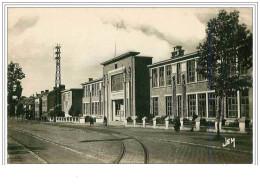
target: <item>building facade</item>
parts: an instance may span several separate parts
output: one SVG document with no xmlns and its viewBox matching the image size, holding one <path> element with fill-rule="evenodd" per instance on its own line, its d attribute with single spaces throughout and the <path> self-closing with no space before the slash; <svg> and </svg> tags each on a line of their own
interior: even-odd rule
<svg viewBox="0 0 260 191">
<path fill-rule="evenodd" d="M 91 116 L 101 118 L 103 118 L 104 114 L 104 106 L 103 102 L 104 92 L 103 78 L 101 78 L 93 80 L 93 78 L 89 78 L 89 81 L 81 84 L 82 86 L 83 91 L 82 104 L 82 112 L 83 116 Z"/>
<path fill-rule="evenodd" d="M 137 52 L 129 52 L 109 60 L 102 63 L 103 69 L 104 93 L 103 101 L 104 105 L 104 114 L 107 118 L 108 122 L 115 121 L 124 121 L 127 117 L 131 117 L 135 116 L 142 117 L 149 113 L 149 99 L 150 95 L 149 86 L 149 71 L 147 67 L 148 65 L 152 64 L 152 57 L 138 56 L 141 53 Z"/>
<path fill-rule="evenodd" d="M 72 106 L 76 109 L 77 109 L 80 115 L 82 112 L 82 96 L 83 90 L 81 89 L 68 89 L 70 90 L 65 90 L 61 91 L 62 96 L 61 103 L 62 107 L 62 111 L 64 111 L 65 115 L 65 117 L 69 117 L 70 116 L 69 111 Z"/>
<path fill-rule="evenodd" d="M 35 109 L 35 118 L 38 119 L 41 117 L 42 113 L 42 104 L 41 95 L 40 94 L 36 94 L 35 101 L 34 99 Z"/>
<path fill-rule="evenodd" d="M 42 100 L 42 114 L 46 114 L 48 110 L 47 107 L 48 101 L 47 100 L 49 91 L 47 90 L 45 90 L 45 91 L 41 98 Z"/>
<path fill-rule="evenodd" d="M 148 66 L 150 73 L 150 113 L 154 116 L 177 116 L 185 118 L 190 118 L 195 114 L 202 118 L 211 119 L 215 119 L 216 115 L 218 100 L 215 95 L 215 90 L 211 90 L 209 87 L 209 82 L 202 75 L 198 74 L 196 70 L 199 65 L 197 61 L 198 56 L 197 52 L 184 55 L 181 45 L 177 47 L 174 47 L 174 50 L 170 59 L 155 63 Z M 242 117 L 252 118 L 253 113 L 252 102 L 253 104 L 252 89 L 242 91 L 238 91 L 226 96 L 223 100 L 223 118 L 232 120 L 241 118 Z"/>
</svg>

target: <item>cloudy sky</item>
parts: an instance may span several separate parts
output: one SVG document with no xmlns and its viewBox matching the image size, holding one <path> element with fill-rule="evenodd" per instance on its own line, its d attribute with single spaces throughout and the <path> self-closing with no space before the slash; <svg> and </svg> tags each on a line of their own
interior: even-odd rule
<svg viewBox="0 0 260 191">
<path fill-rule="evenodd" d="M 61 83 L 66 85 L 66 89 L 81 87 L 81 83 L 87 81 L 88 77 L 98 78 L 102 76 L 102 69 L 100 63 L 114 57 L 115 51 L 115 41 L 117 45 L 116 56 L 129 51 L 138 51 L 144 56 L 152 56 L 154 62 L 170 58 L 172 47 L 176 45 L 182 45 L 186 53 L 194 52 L 197 45 L 205 39 L 205 27 L 208 20 L 218 14 L 219 8 L 8 8 L 8 62 L 12 61 L 19 63 L 26 75 L 22 82 L 23 89 L 23 95 L 28 96 L 46 89 L 52 89 L 55 85 L 55 60 L 53 60 L 53 48 L 56 43 L 61 43 Z M 252 30 L 252 9 L 248 8 L 239 8 L 240 14 L 240 23 L 247 23 L 248 29 Z M 226 11 L 234 10 L 230 8 Z"/>
</svg>

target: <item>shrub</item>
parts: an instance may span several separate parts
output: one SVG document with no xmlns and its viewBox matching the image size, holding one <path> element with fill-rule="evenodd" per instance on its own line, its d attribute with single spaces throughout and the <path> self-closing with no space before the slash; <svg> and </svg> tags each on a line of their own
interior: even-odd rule
<svg viewBox="0 0 260 191">
<path fill-rule="evenodd" d="M 90 119 L 93 117 L 89 116 L 86 116 L 85 118 L 85 122 L 90 122 Z"/>
<path fill-rule="evenodd" d="M 156 123 L 159 124 L 165 124 L 165 118 L 169 117 L 167 116 L 163 116 L 156 118 Z"/>
<path fill-rule="evenodd" d="M 80 113 L 78 109 L 78 108 L 73 105 L 72 105 L 69 110 L 69 115 L 73 116 L 74 117 L 78 116 Z"/>
<path fill-rule="evenodd" d="M 237 118 L 234 122 L 231 122 L 227 125 L 230 127 L 239 127 L 239 123 Z"/>
<path fill-rule="evenodd" d="M 208 121 L 204 118 L 201 118 L 200 121 L 200 125 L 203 126 L 214 126 L 215 122 L 213 121 Z"/>
<path fill-rule="evenodd" d="M 61 106 L 59 106 L 53 109 L 53 110 L 48 113 L 48 116 L 52 117 L 50 118 L 55 117 L 64 117 L 65 116 L 65 112 L 62 111 Z"/>
<path fill-rule="evenodd" d="M 183 120 L 183 124 L 185 125 L 189 125 L 191 121 L 189 119 L 185 118 Z"/>
<path fill-rule="evenodd" d="M 133 122 L 132 118 L 131 117 L 127 117 L 127 122 Z"/>
<path fill-rule="evenodd" d="M 173 126 L 175 130 L 175 131 L 179 131 L 180 130 L 181 122 L 180 124 L 180 119 L 178 116 L 173 119 L 171 119 L 171 123 Z"/>
</svg>

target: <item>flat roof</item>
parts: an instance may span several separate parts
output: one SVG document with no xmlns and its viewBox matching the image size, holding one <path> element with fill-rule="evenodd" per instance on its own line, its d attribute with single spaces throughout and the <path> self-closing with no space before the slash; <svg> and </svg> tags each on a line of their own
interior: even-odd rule
<svg viewBox="0 0 260 191">
<path fill-rule="evenodd" d="M 141 53 L 139 52 L 130 51 L 126 53 L 111 59 L 101 63 L 101 65 L 105 65 L 104 66 L 111 63 L 118 61 L 131 56 L 135 56 Z"/>
<path fill-rule="evenodd" d="M 165 60 L 158 62 L 152 64 L 147 66 L 149 68 L 150 68 L 161 65 L 170 63 L 175 62 L 176 62 L 187 59 L 191 58 L 196 57 L 198 56 L 198 52 L 192 52 L 194 53 L 190 53 L 182 56 L 175 57 L 177 58 L 173 58 L 166 60 Z"/>
<path fill-rule="evenodd" d="M 96 79 L 95 79 L 91 81 L 81 83 L 81 85 L 84 85 L 94 83 L 100 81 L 104 80 L 103 79 L 103 77 L 100 78 Z"/>
</svg>

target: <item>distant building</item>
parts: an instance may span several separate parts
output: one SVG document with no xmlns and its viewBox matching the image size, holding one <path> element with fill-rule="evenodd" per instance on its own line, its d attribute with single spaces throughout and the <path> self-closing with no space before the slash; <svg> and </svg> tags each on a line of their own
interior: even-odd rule
<svg viewBox="0 0 260 191">
<path fill-rule="evenodd" d="M 46 114 L 48 110 L 47 107 L 48 103 L 47 99 L 48 97 L 49 90 L 45 90 L 45 91 L 41 98 L 42 98 L 42 114 Z"/>
<path fill-rule="evenodd" d="M 30 96 L 27 101 L 25 109 L 26 109 L 26 119 L 34 119 L 35 117 L 35 104 L 34 100 L 35 102 L 35 98 L 34 96 Z"/>
<path fill-rule="evenodd" d="M 98 117 L 96 116 L 103 117 L 104 113 L 103 112 L 104 105 L 103 107 L 104 93 L 103 82 L 103 78 L 101 78 L 93 80 L 93 78 L 89 78 L 89 81 L 81 84 L 83 88 L 82 107 L 82 112 L 83 116 L 91 116 Z"/>
<path fill-rule="evenodd" d="M 39 119 L 41 117 L 42 111 L 42 106 L 41 108 L 42 103 L 41 98 L 41 94 L 36 94 L 36 98 L 35 96 L 34 101 L 35 107 L 34 105 L 35 109 L 35 113 L 34 117 L 37 119 Z"/>
<path fill-rule="evenodd" d="M 35 117 L 36 119 L 40 119 L 41 118 L 43 114 L 47 112 L 47 102 L 48 90 L 44 90 L 46 91 L 41 91 L 41 93 L 40 94 L 36 94 L 36 97 L 34 98 L 35 106 Z"/>
<path fill-rule="evenodd" d="M 69 114 L 69 111 L 72 105 L 74 107 L 79 111 L 79 114 L 82 114 L 82 98 L 83 90 L 81 89 L 75 89 L 71 88 L 73 89 L 65 90 L 61 91 L 62 97 L 61 103 L 62 105 L 62 111 L 66 112 L 65 113 L 65 117 L 71 116 Z"/>
<path fill-rule="evenodd" d="M 137 52 L 128 52 L 109 60 L 100 64 L 103 66 L 104 94 L 104 98 L 103 102 L 104 106 L 104 114 L 107 118 L 108 122 L 115 121 L 122 121 L 126 118 L 135 116 L 142 117 L 149 114 L 149 100 L 150 96 L 149 83 L 149 71 L 147 66 L 152 64 L 152 57 L 138 56 L 141 53 Z"/>
<path fill-rule="evenodd" d="M 174 48 L 174 50 L 170 59 L 154 63 L 148 66 L 150 73 L 150 113 L 154 116 L 179 116 L 185 118 L 192 118 L 193 114 L 195 114 L 203 118 L 212 119 L 216 119 L 217 102 L 215 90 L 209 90 L 209 83 L 202 75 L 198 74 L 196 70 L 199 64 L 197 61 L 198 56 L 196 52 L 184 55 L 184 51 L 180 46 Z M 238 119 L 242 117 L 250 117 L 252 120 L 252 102 L 252 87 L 249 90 L 234 92 L 224 98 L 224 119 Z"/>
<path fill-rule="evenodd" d="M 49 112 L 49 111 L 54 109 L 55 106 L 61 106 L 61 91 L 65 90 L 65 85 L 60 85 L 60 86 L 56 88 L 55 86 L 52 91 L 48 92 L 47 103 L 47 112 Z"/>
</svg>

